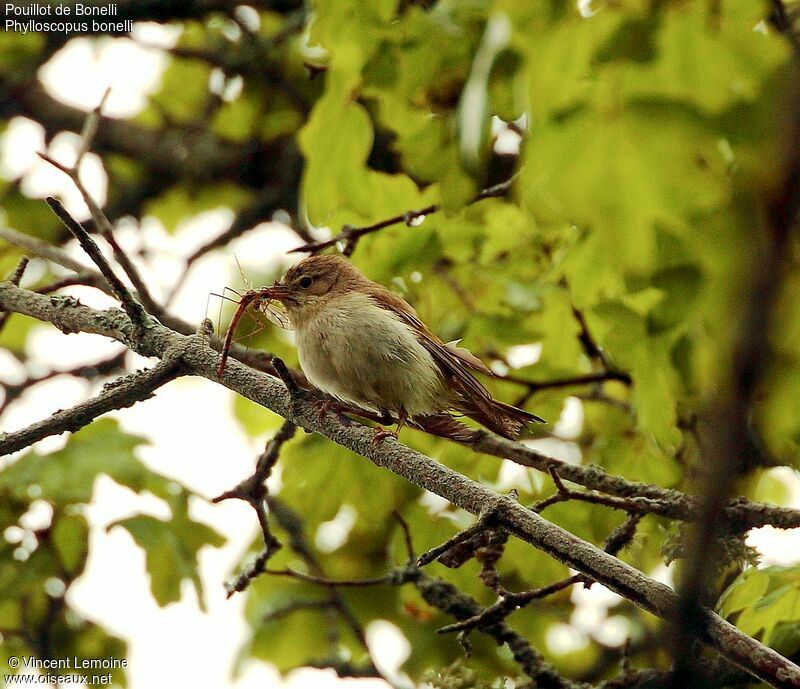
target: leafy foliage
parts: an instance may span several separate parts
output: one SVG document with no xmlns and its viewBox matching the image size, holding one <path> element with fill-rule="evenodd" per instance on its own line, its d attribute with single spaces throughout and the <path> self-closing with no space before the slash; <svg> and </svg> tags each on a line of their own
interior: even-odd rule
<svg viewBox="0 0 800 689">
<path fill-rule="evenodd" d="M 118 659 L 125 656 L 125 643 L 76 613 L 66 597 L 70 587 L 84 571 L 89 553 L 90 528 L 84 511 L 91 502 L 96 480 L 101 474 L 138 493 L 149 493 L 167 502 L 173 516 L 167 522 L 142 514 L 120 522 L 147 552 L 153 595 L 162 606 L 181 597 L 181 580 L 192 580 L 203 603 L 196 558 L 198 549 L 207 545 L 219 547 L 225 540 L 211 528 L 188 517 L 189 489 L 148 469 L 134 454 L 145 439 L 122 432 L 114 420 L 102 419 L 74 434 L 62 450 L 44 454 L 29 452 L 0 471 L 0 529 L 5 534 L 0 561 L 0 628 L 8 642 L 3 653 L 20 656 L 34 655 L 47 658 Z M 52 514 L 48 524 L 34 531 L 25 526 L 25 514 L 46 504 Z M 124 685 L 123 670 L 113 669 L 114 681 Z"/>
<path fill-rule="evenodd" d="M 768 3 L 749 0 L 644 3 L 636 0 L 584 3 L 489 0 L 398 1 L 316 0 L 309 12 L 280 3 L 252 3 L 257 29 L 219 12 L 176 21 L 182 31 L 157 89 L 120 144 L 110 132 L 98 145 L 110 180 L 107 206 L 112 217 L 153 218 L 171 232 L 203 211 L 225 207 L 262 223 L 280 207 L 306 235 L 365 225 L 435 204 L 441 209 L 409 225 L 397 224 L 361 238 L 351 258 L 365 273 L 404 296 L 443 340 L 457 340 L 517 380 L 487 380 L 493 395 L 523 404 L 552 422 L 538 440 L 611 473 L 667 488 L 687 489 L 703 467 L 695 420 L 715 397 L 730 358 L 742 279 L 763 243 L 767 201 L 782 174 L 792 47 L 770 22 Z M 152 593 L 161 606 L 177 600 L 187 579 L 204 599 L 196 564 L 201 547 L 222 545 L 222 536 L 188 516 L 191 491 L 147 469 L 134 454 L 143 441 L 102 420 L 71 436 L 62 450 L 47 454 L 30 451 L 0 470 L 0 530 L 15 526 L 37 500 L 52 508 L 51 525 L 14 543 L 0 539 L 0 628 L 9 641 L 0 654 L 56 652 L 89 647 L 97 657 L 123 653 L 120 639 L 75 616 L 53 579 L 68 587 L 85 569 L 90 531 L 85 514 L 98 475 L 167 503 L 170 520 L 140 514 L 117 522 L 145 552 Z M 418 553 L 436 546 L 470 523 L 470 518 L 318 436 L 303 436 L 287 444 L 280 458 L 281 499 L 302 515 L 302 531 L 322 571 L 331 578 L 377 577 L 408 558 L 394 512 L 406 519 Z M 442 687 L 490 686 L 519 672 L 506 651 L 480 636 L 468 661 L 454 637 L 434 632 L 453 620 L 427 603 L 413 586 L 383 586 L 380 590 L 347 588 L 341 598 L 361 624 L 390 619 L 414 648 L 402 669 L 414 680 Z M 309 661 L 365 661 L 356 633 L 339 616 L 333 643 L 324 588 L 305 581 L 264 576 L 254 581 L 246 595 L 250 635 L 241 655 L 273 663 L 284 673 Z M 767 364 L 750 428 L 765 465 L 800 466 L 800 282 L 794 265 L 778 294 Z M 719 600 L 719 611 L 745 631 L 788 654 L 800 648 L 797 568 L 749 568 L 739 575 Z M 594 629 L 580 650 L 563 654 L 551 638 L 575 615 L 575 601 L 564 591 L 512 616 L 512 626 L 569 676 L 606 677 L 619 650 Z M 553 495 L 550 479 L 407 429 L 402 440 L 474 479 L 504 491 L 516 488 L 523 505 Z M 512 538 L 497 569 L 510 591 L 547 585 L 569 574 L 565 566 Z M 23 89 L 53 52 L 41 36 L 0 35 L 0 90 Z M 0 188 L 5 223 L 34 237 L 64 243 L 42 202 L 26 197 L 19 179 Z M 571 501 L 549 508 L 545 517 L 599 546 L 620 521 L 620 515 L 604 507 Z M 660 567 L 677 531 L 666 519 L 647 516 L 621 558 L 650 574 Z M 454 570 L 435 563 L 429 570 L 484 605 L 494 601 L 472 561 Z M 647 648 L 655 622 L 617 603 L 630 639 L 633 662 L 662 663 Z M 237 419 L 249 436 L 263 438 L 278 427 L 277 417 L 240 398 L 232 402 Z M 739 484 L 744 496 L 781 501 L 787 498 L 778 481 L 758 468 Z M 289 335 L 268 327 L 248 343 L 298 364 Z M 33 321 L 15 315 L 0 336 L 0 345 L 23 358 Z M 353 517 L 342 543 L 328 548 L 320 535 L 344 510 Z M 578 432 L 562 432 L 556 424 L 566 405 L 578 403 L 583 420 Z M 311 566 L 287 546 L 270 561 L 271 568 Z M 514 175 L 509 195 L 473 202 L 476 193 Z M 43 109 L 26 115 L 43 120 L 49 136 L 66 126 Z M 592 385 L 568 380 L 605 370 L 624 374 Z M 0 269 L 9 274 L 21 252 L 1 246 Z M 534 346 L 539 357 L 516 367 L 514 352 Z M 285 525 L 276 527 L 284 544 L 293 537 Z"/>
<path fill-rule="evenodd" d="M 758 570 L 750 569 L 739 576 L 724 593 L 719 602 L 720 613 L 728 617 L 734 616 L 738 627 L 749 634 L 759 637 L 785 655 L 792 656 L 800 650 L 800 569 L 796 567 L 778 567 L 774 566 Z"/>
</svg>

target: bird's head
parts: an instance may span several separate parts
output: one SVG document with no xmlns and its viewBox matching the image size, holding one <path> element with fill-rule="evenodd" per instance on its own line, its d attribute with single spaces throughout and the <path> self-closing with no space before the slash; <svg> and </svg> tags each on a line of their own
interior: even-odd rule
<svg viewBox="0 0 800 689">
<path fill-rule="evenodd" d="M 291 266 L 282 279 L 270 287 L 261 291 L 265 298 L 282 302 L 292 320 L 296 324 L 297 319 L 310 314 L 336 298 L 358 289 L 367 279 L 344 257 L 336 255 L 312 255 Z"/>
</svg>

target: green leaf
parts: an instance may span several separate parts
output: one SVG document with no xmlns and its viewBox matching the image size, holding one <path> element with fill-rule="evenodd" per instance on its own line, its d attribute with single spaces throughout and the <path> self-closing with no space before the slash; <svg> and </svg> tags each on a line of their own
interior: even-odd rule
<svg viewBox="0 0 800 689">
<path fill-rule="evenodd" d="M 736 626 L 749 635 L 755 636 L 760 634 L 766 644 L 775 647 L 776 642 L 788 645 L 797 644 L 796 627 L 800 620 L 800 567 L 779 567 L 775 566 L 761 569 L 749 569 L 742 573 L 728 588 L 721 597 L 718 606 L 719 613 L 726 617 L 739 613 L 735 620 Z"/>
<path fill-rule="evenodd" d="M 642 61 L 626 73 L 625 90 L 628 97 L 647 97 L 658 96 L 690 104 L 710 113 L 718 113 L 737 101 L 753 101 L 761 95 L 763 84 L 770 75 L 789 58 L 789 46 L 768 23 L 762 22 L 764 16 L 762 3 L 745 3 L 734 0 L 725 0 L 715 9 L 701 3 L 670 5 L 662 15 L 655 42 L 657 59 Z"/>
<path fill-rule="evenodd" d="M 401 506 L 417 489 L 404 480 L 318 435 L 308 435 L 287 445 L 281 453 L 281 464 L 283 468 L 281 497 L 291 505 L 303 505 L 303 517 L 308 529 L 313 532 L 321 523 L 332 519 L 343 505 L 349 504 L 356 510 L 358 526 L 370 531 L 383 531 L 382 525 L 393 510 Z M 313 494 L 314 500 L 307 500 Z"/>
<path fill-rule="evenodd" d="M 202 584 L 199 574 L 198 553 L 203 546 L 220 547 L 226 540 L 209 526 L 189 519 L 187 512 L 179 512 L 168 522 L 151 516 L 141 515 L 118 521 L 108 527 L 121 526 L 128 530 L 138 545 L 146 551 L 147 569 L 153 595 L 159 605 L 163 606 L 181 599 L 181 585 L 184 580 L 189 580 L 195 588 L 201 609 L 205 609 Z"/>
<path fill-rule="evenodd" d="M 145 442 L 144 438 L 122 432 L 115 420 L 104 418 L 97 421 L 72 435 L 63 449 L 46 455 L 31 451 L 0 472 L 0 493 L 5 492 L 21 500 L 26 500 L 30 486 L 38 486 L 41 498 L 58 505 L 67 505 L 77 503 L 88 503 L 91 499 L 94 483 L 98 476 L 104 474 L 109 476 L 116 482 L 138 492 L 147 490 L 163 498 L 169 497 L 171 482 L 146 468 L 135 456 L 134 450 Z"/>
<path fill-rule="evenodd" d="M 85 515 L 78 513 L 59 515 L 54 518 L 51 528 L 50 538 L 62 564 L 71 577 L 76 577 L 83 571 L 89 551 L 89 527 Z"/>
<path fill-rule="evenodd" d="M 632 399 L 640 426 L 651 433 L 656 441 L 664 448 L 674 447 L 680 441 L 680 434 L 677 428 L 677 394 L 680 389 L 677 375 L 671 363 L 670 354 L 674 341 L 667 335 L 647 337 L 644 318 L 625 304 L 608 302 L 597 306 L 588 319 L 590 329 L 614 362 L 633 376 Z"/>
<path fill-rule="evenodd" d="M 722 160 L 716 150 L 712 135 L 701 119 L 680 108 L 665 104 L 635 104 L 621 110 L 605 112 L 581 111 L 555 124 L 539 126 L 525 148 L 525 161 L 520 182 L 525 201 L 542 223 L 554 224 L 568 222 L 587 228 L 597 241 L 591 250 L 605 253 L 606 270 L 646 275 L 656 263 L 656 222 L 679 233 L 688 230 L 688 219 L 691 215 L 720 207 L 728 198 L 724 176 L 720 184 Z M 568 275 L 588 268 L 580 263 Z M 602 117 L 603 127 L 597 128 L 597 117 Z"/>
<path fill-rule="evenodd" d="M 10 185 L 0 199 L 0 222 L 5 225 L 36 238 L 48 241 L 54 241 L 63 228 L 48 207 L 44 200 L 39 198 L 31 198 L 23 194 L 16 185 Z"/>
<path fill-rule="evenodd" d="M 153 102 L 157 105 L 158 111 L 167 115 L 172 119 L 185 122 L 189 122 L 198 116 L 208 99 L 208 89 L 211 67 L 203 61 L 177 58 L 172 58 L 168 68 L 163 72 L 160 91 L 152 97 Z"/>
<path fill-rule="evenodd" d="M 0 348 L 5 349 L 18 354 L 24 354 L 27 341 L 29 334 L 37 328 L 42 327 L 41 322 L 31 317 L 19 314 L 13 314 L 10 318 L 8 324 L 0 333 Z"/>
</svg>

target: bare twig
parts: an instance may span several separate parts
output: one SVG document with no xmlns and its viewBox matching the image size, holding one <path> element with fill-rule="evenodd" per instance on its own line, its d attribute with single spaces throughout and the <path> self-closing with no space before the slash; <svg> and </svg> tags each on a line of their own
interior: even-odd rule
<svg viewBox="0 0 800 689">
<path fill-rule="evenodd" d="M 441 208 L 440 204 L 432 204 L 423 208 L 407 211 L 403 213 L 367 226 L 359 227 L 347 226 L 343 227 L 340 233 L 330 239 L 307 243 L 290 251 L 300 253 L 316 253 L 340 243 L 344 243 L 344 254 L 348 256 L 352 254 L 359 239 L 365 235 L 402 223 L 411 226 L 424 217 L 438 212 Z M 507 195 L 515 179 L 515 176 L 504 182 L 487 188 L 478 193 L 470 202 L 471 204 L 487 198 L 502 197 Z"/>
<path fill-rule="evenodd" d="M 108 262 L 99 249 L 97 245 L 82 225 L 72 218 L 61 203 L 53 197 L 48 197 L 44 199 L 53 211 L 75 237 L 86 252 L 95 263 L 128 314 L 135 328 L 142 329 L 150 318 L 140 303 L 116 275 Z"/>
<path fill-rule="evenodd" d="M 88 272 L 102 279 L 102 275 L 76 260 L 65 251 L 47 242 L 7 227 L 0 227 L 0 239 L 29 252 L 33 255 L 46 259 L 79 274 Z M 109 287 L 103 279 L 102 286 L 98 285 L 98 289 L 103 289 L 113 295 Z"/>
<path fill-rule="evenodd" d="M 309 574 L 290 568 L 275 570 L 266 569 L 265 573 L 271 575 L 289 577 L 312 583 L 330 587 L 365 587 L 381 585 L 392 583 L 393 579 L 393 575 L 389 574 L 377 577 L 349 579 L 330 579 L 326 577 Z"/>
<path fill-rule="evenodd" d="M 499 380 L 525 386 L 533 393 L 547 389 L 553 389 L 599 383 L 607 381 L 618 381 L 630 385 L 632 381 L 630 375 L 625 372 L 616 370 L 604 370 L 585 374 L 539 381 L 528 380 L 517 376 L 507 374 L 496 377 Z"/>
<path fill-rule="evenodd" d="M 42 294 L 49 294 L 69 286 L 80 285 L 103 289 L 105 282 L 100 274 L 95 272 L 87 271 L 62 277 L 40 287 L 37 287 L 35 291 Z"/>
<path fill-rule="evenodd" d="M 73 168 L 76 172 L 76 176 L 84 157 L 89 151 L 94 140 L 100 120 L 102 116 L 102 111 L 106 101 L 111 91 L 110 86 L 104 92 L 99 103 L 87 117 L 81 134 L 81 144 L 78 150 Z"/>
<path fill-rule="evenodd" d="M 257 460 L 255 472 L 249 477 L 241 482 L 233 489 L 227 491 L 212 499 L 213 504 L 229 499 L 238 499 L 246 501 L 256 512 L 264 543 L 264 550 L 246 570 L 228 588 L 228 598 L 234 593 L 243 591 L 255 577 L 264 572 L 269 559 L 281 546 L 280 542 L 272 533 L 268 519 L 265 502 L 267 491 L 265 483 L 279 457 L 280 451 L 284 444 L 293 437 L 297 427 L 291 421 L 285 421 L 274 437 L 270 440 Z"/>
<path fill-rule="evenodd" d="M 74 259 L 65 251 L 43 241 L 9 228 L 0 227 L 0 238 L 35 255 L 87 277 L 86 283 L 113 297 L 117 296 L 101 273 L 88 267 Z M 230 350 L 230 356 L 260 371 L 275 374 L 270 355 L 264 352 L 252 351 L 235 343 Z M 195 326 L 162 309 L 152 312 L 162 324 L 183 335 L 192 335 L 197 331 Z M 211 345 L 216 348 L 222 348 L 222 338 L 213 338 Z M 297 380 L 305 381 L 298 370 L 294 375 Z"/>
<path fill-rule="evenodd" d="M 582 583 L 590 585 L 594 582 L 583 574 L 576 574 L 549 585 L 532 590 L 515 593 L 506 593 L 493 605 L 483 610 L 480 614 L 440 629 L 438 633 L 464 632 L 494 624 L 532 602 L 549 596 L 577 583 Z M 641 515 L 631 515 L 627 520 L 610 534 L 604 546 L 604 551 L 611 555 L 616 555 L 633 537 Z"/>
<path fill-rule="evenodd" d="M 41 158 L 69 176 L 80 193 L 90 212 L 93 221 L 96 227 L 112 249 L 115 258 L 133 285 L 137 293 L 138 297 L 149 311 L 157 313 L 163 310 L 150 294 L 149 289 L 131 260 L 116 241 L 113 232 L 113 227 L 104 212 L 96 203 L 80 179 L 77 163 L 75 167 L 69 168 L 43 153 L 38 153 Z M 61 215 L 57 211 L 55 212 L 73 234 L 74 232 Z M 53 208 L 49 200 L 48 204 Z M 91 116 L 87 121 L 91 120 Z"/>
<path fill-rule="evenodd" d="M 9 405 L 26 391 L 39 384 L 59 376 L 69 376 L 75 378 L 80 378 L 90 381 L 102 376 L 107 376 L 117 372 L 124 367 L 125 358 L 128 350 L 124 349 L 112 357 L 93 364 L 85 364 L 66 370 L 54 370 L 39 376 L 31 376 L 18 383 L 0 383 L 0 388 L 3 392 L 3 401 L 0 405 L 0 416 L 6 410 Z"/>
<path fill-rule="evenodd" d="M 378 670 L 373 660 L 363 627 L 344 598 L 337 590 L 339 583 L 328 580 L 322 567 L 305 537 L 302 520 L 299 515 L 282 501 L 272 496 L 267 496 L 268 505 L 278 524 L 287 532 L 289 539 L 289 547 L 303 559 L 313 574 L 306 575 L 294 571 L 291 575 L 297 578 L 310 577 L 317 583 L 327 588 L 330 603 L 331 621 L 331 637 L 332 647 L 338 643 L 336 625 L 337 614 L 348 627 L 369 657 L 369 666 L 376 677 L 380 677 L 393 686 L 392 682 Z M 284 573 L 278 570 L 278 576 Z"/>
<path fill-rule="evenodd" d="M 393 515 L 398 523 L 403 533 L 405 546 L 409 565 L 415 560 L 415 551 L 410 527 L 408 523 L 398 510 L 393 511 Z"/>
<path fill-rule="evenodd" d="M 700 515 L 700 504 L 697 498 L 676 490 L 628 480 L 608 473 L 598 466 L 585 466 L 570 464 L 544 454 L 526 445 L 501 438 L 483 431 L 477 431 L 472 439 L 464 444 L 474 451 L 500 457 L 548 473 L 551 466 L 556 467 L 559 476 L 563 479 L 609 495 L 646 498 L 654 502 L 639 504 L 642 510 L 680 521 L 696 521 Z M 769 525 L 783 529 L 800 527 L 800 510 L 750 501 L 743 498 L 735 498 L 728 501 L 722 508 L 727 527 L 731 533 L 741 533 L 760 526 Z"/>
<path fill-rule="evenodd" d="M 483 609 L 475 600 L 459 591 L 456 587 L 439 579 L 427 576 L 414 562 L 415 554 L 411 544 L 410 533 L 406 530 L 409 564 L 389 570 L 384 576 L 365 579 L 334 580 L 321 576 L 310 575 L 289 569 L 267 572 L 279 576 L 286 576 L 332 588 L 384 585 L 400 586 L 411 583 L 418 589 L 428 604 L 459 620 L 463 620 L 479 614 Z M 503 621 L 485 627 L 481 630 L 501 644 L 505 644 L 525 672 L 541 686 L 556 689 L 577 689 L 582 686 L 563 677 L 535 650 L 525 638 L 510 629 Z M 408 525 L 401 521 L 405 530 Z"/>
<path fill-rule="evenodd" d="M 556 465 L 551 464 L 547 469 L 556 487 L 556 493 L 532 506 L 532 510 L 539 513 L 553 504 L 570 500 L 577 500 L 602 505 L 627 512 L 640 514 L 656 512 L 665 509 L 665 505 L 654 499 L 639 496 L 621 497 L 605 495 L 599 493 L 574 491 L 568 488 L 561 479 Z"/>
<path fill-rule="evenodd" d="M 20 258 L 20 259 L 14 271 L 8 279 L 9 282 L 14 285 L 19 286 L 24 273 L 28 265 L 29 261 L 28 257 L 24 256 Z M 0 331 L 1 333 L 10 316 L 10 312 L 0 312 Z"/>
</svg>

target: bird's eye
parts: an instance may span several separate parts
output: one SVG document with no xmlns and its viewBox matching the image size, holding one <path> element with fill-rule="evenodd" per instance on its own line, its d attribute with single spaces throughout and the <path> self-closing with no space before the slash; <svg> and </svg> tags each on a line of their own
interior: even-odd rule
<svg viewBox="0 0 800 689">
<path fill-rule="evenodd" d="M 301 278 L 298 283 L 301 288 L 306 289 L 310 287 L 313 281 L 311 277 L 307 276 L 306 276 L 302 278 Z"/>
</svg>

